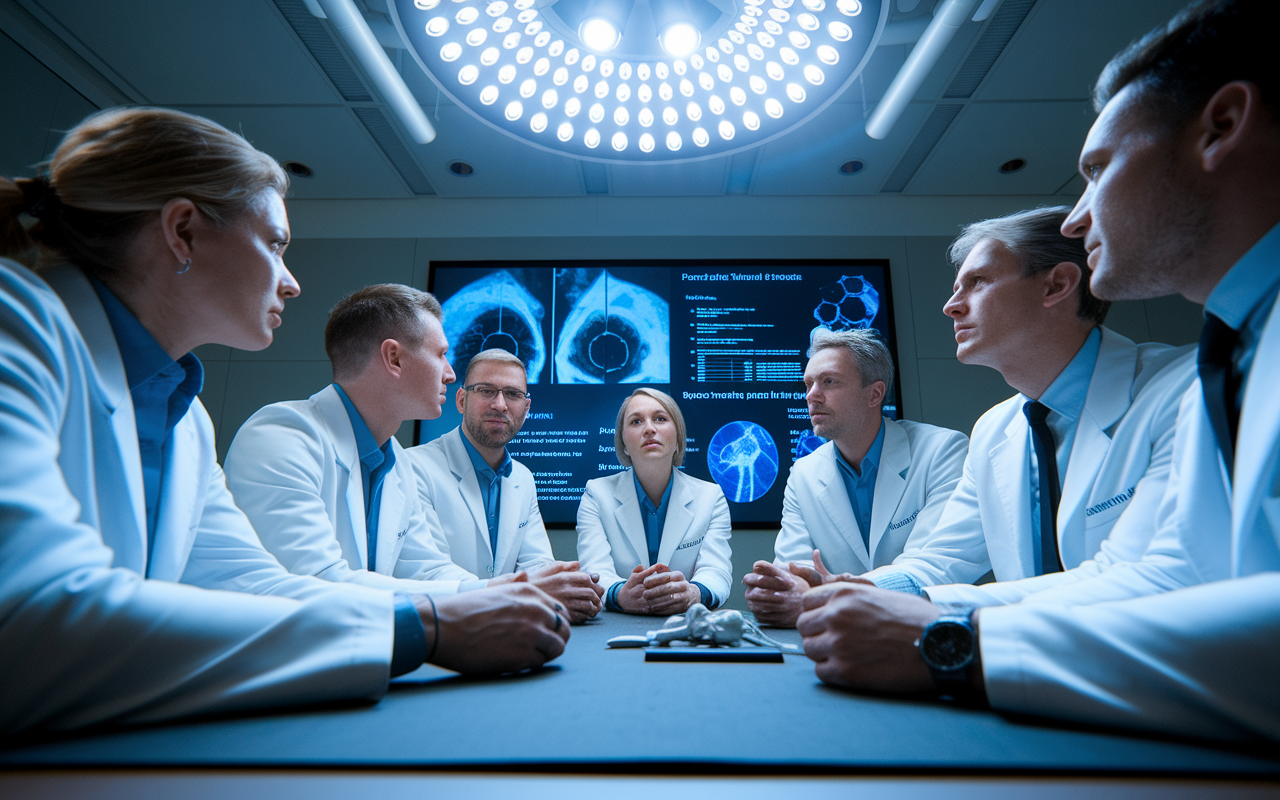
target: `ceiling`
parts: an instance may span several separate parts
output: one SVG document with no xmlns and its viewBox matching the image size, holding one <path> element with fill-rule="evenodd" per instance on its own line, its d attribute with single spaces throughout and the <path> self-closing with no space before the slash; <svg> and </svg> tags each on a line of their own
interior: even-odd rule
<svg viewBox="0 0 1280 800">
<path fill-rule="evenodd" d="M 497 132 L 450 102 L 403 49 L 387 49 L 439 134 L 433 143 L 412 143 L 327 23 L 309 14 L 303 0 L 219 0 L 201 3 L 166 0 L 0 0 L 1 67 L 23 57 L 40 63 L 75 91 L 57 102 L 64 115 L 126 102 L 172 106 L 206 115 L 236 130 L 281 161 L 299 161 L 312 168 L 314 176 L 295 180 L 292 196 L 299 199 L 448 198 L 714 197 L 1061 196 L 1064 201 L 1080 191 L 1074 162 L 1093 115 L 1087 100 L 1091 84 L 1105 61 L 1127 42 L 1170 17 L 1185 0 L 1005 0 L 984 23 L 965 22 L 887 139 L 869 139 L 862 126 L 910 51 L 911 43 L 880 46 L 859 79 L 811 121 L 750 151 L 678 165 L 608 165 L 545 152 Z M 932 12 L 933 0 L 891 0 L 890 23 L 924 23 Z M 376 24 L 387 9 L 376 0 L 356 0 Z M 35 97 L 45 91 L 34 78 L 4 97 L 8 105 L 20 90 Z M 454 160 L 472 164 L 475 173 L 462 178 L 448 171 Z M 855 175 L 840 174 L 839 165 L 854 158 L 867 167 Z M 1000 165 L 1014 158 L 1026 159 L 1025 169 L 1002 175 Z M 47 127 L 57 108 L 27 122 Z M 3 54 L 6 43 L 19 56 Z"/>
</svg>

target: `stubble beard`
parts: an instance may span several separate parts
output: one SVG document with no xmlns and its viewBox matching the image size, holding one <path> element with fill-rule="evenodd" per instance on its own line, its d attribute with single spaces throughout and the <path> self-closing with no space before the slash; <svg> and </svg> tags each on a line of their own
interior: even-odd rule
<svg viewBox="0 0 1280 800">
<path fill-rule="evenodd" d="M 467 432 L 475 443 L 483 447 L 493 449 L 503 449 L 514 437 L 519 428 L 513 422 L 508 422 L 500 432 L 489 430 L 484 425 L 484 418 L 477 420 L 470 420 L 464 419 L 464 425 Z"/>
</svg>

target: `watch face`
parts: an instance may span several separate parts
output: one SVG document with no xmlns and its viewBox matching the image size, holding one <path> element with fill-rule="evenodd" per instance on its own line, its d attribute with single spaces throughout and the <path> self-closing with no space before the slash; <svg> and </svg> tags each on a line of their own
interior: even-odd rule
<svg viewBox="0 0 1280 800">
<path fill-rule="evenodd" d="M 935 669 L 946 671 L 958 670 L 966 666 L 972 661 L 974 654 L 974 636 L 971 629 L 959 623 L 947 621 L 933 623 L 925 632 L 921 639 L 919 648 L 922 657 L 926 664 Z"/>
</svg>

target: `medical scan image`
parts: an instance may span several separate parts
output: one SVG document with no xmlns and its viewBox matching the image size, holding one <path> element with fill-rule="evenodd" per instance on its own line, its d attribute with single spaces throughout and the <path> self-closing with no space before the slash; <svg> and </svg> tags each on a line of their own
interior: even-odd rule
<svg viewBox="0 0 1280 800">
<path fill-rule="evenodd" d="M 824 444 L 827 440 L 809 430 L 802 430 L 797 437 L 794 453 L 794 459 L 796 460 L 815 451 Z"/>
<path fill-rule="evenodd" d="M 589 277 L 585 269 L 558 270 L 556 282 L 571 305 L 557 339 L 555 357 L 555 379 L 557 383 L 669 383 L 671 374 L 669 347 L 669 305 L 662 297 L 636 284 L 617 278 L 605 269 L 588 284 Z"/>
<path fill-rule="evenodd" d="M 760 498 L 771 488 L 779 473 L 778 451 L 773 438 L 765 428 L 753 422 L 735 421 L 722 426 L 711 438 L 707 451 L 707 463 L 711 475 L 730 502 L 747 503 Z"/>
<path fill-rule="evenodd" d="M 857 275 L 841 277 L 837 282 L 822 286 L 819 291 L 821 299 L 813 312 L 813 316 L 822 327 L 835 331 L 870 327 L 880 308 L 880 296 L 869 280 Z"/>
<path fill-rule="evenodd" d="M 529 384 L 537 384 L 547 359 L 547 349 L 542 329 L 544 306 L 506 270 L 500 270 L 489 274 L 465 286 L 442 304 L 444 330 L 451 347 L 451 365 L 460 378 L 471 358 L 481 351 L 492 348 L 504 349 L 520 358 L 525 365 Z"/>
</svg>

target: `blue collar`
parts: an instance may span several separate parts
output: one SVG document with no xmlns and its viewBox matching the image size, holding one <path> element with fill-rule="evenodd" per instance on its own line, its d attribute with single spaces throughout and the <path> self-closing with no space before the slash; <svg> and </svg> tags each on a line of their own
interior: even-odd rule
<svg viewBox="0 0 1280 800">
<path fill-rule="evenodd" d="M 1237 331 L 1243 331 L 1246 326 L 1260 329 L 1265 322 L 1264 313 L 1269 307 L 1267 301 L 1275 297 L 1280 286 L 1280 270 L 1275 269 L 1280 260 L 1280 225 L 1276 225 L 1255 244 L 1228 272 L 1210 294 L 1205 305 L 1205 311 L 1214 315 Z"/>
<path fill-rule="evenodd" d="M 1077 420 L 1083 411 L 1100 350 L 1101 334 L 1100 329 L 1095 327 L 1089 334 L 1085 342 L 1067 366 L 1051 384 L 1039 399 L 1041 403 L 1066 420 L 1073 421 Z"/>
<path fill-rule="evenodd" d="M 385 462 L 389 470 L 396 460 L 390 438 L 382 446 L 378 445 L 369 427 L 345 391 L 337 383 L 333 384 L 346 409 L 355 435 L 358 457 L 371 473 Z"/>
<path fill-rule="evenodd" d="M 673 466 L 672 474 L 667 483 L 666 488 L 656 508 L 645 491 L 633 468 L 632 471 L 636 494 L 642 509 L 647 515 L 666 509 L 668 505 L 673 485 L 675 481 L 674 476 L 675 471 Z"/>
<path fill-rule="evenodd" d="M 470 441 L 463 430 L 459 429 L 459 435 L 476 473 L 490 482 L 499 477 L 506 478 L 510 476 L 513 462 L 508 452 L 504 449 L 503 458 L 496 470 L 491 467 Z"/>
<path fill-rule="evenodd" d="M 135 389 L 148 381 L 175 362 L 129 309 L 96 277 L 89 276 L 90 282 L 99 297 L 117 342 L 130 390 Z M 188 353 L 176 361 L 183 368 L 187 376 L 178 389 L 185 396 L 192 399 L 201 391 L 203 384 L 203 367 L 193 353 Z"/>
<path fill-rule="evenodd" d="M 837 446 L 833 444 L 838 465 L 840 469 L 849 473 L 854 480 L 862 480 L 869 472 L 877 468 L 881 457 L 886 427 L 882 417 L 877 435 L 871 446 L 856 469 L 847 461 Z"/>
</svg>

